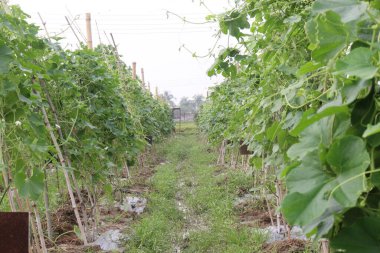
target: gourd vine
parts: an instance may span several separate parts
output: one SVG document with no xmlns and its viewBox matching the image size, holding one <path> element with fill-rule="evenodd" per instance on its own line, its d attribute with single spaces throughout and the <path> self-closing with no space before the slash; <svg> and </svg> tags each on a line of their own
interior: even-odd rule
<svg viewBox="0 0 380 253">
<path fill-rule="evenodd" d="M 47 211 L 48 205 L 42 208 L 42 194 L 50 195 L 44 183 L 52 168 L 56 168 L 57 177 L 64 175 L 66 184 L 79 229 L 80 236 L 85 244 L 90 241 L 88 232 L 96 228 L 96 217 L 87 217 L 87 207 L 82 195 L 84 191 L 92 203 L 91 209 L 96 210 L 97 200 L 106 189 L 112 191 L 126 174 L 129 165 L 133 164 L 148 146 L 147 137 L 158 141 L 173 131 L 173 124 L 169 105 L 162 100 L 154 98 L 142 85 L 140 80 L 132 78 L 131 69 L 122 62 L 112 46 L 99 45 L 93 51 L 83 45 L 75 50 L 64 50 L 59 44 L 59 38 L 42 38 L 38 35 L 39 27 L 26 21 L 28 17 L 18 6 L 9 6 L 0 1 L 0 164 L 3 186 L 10 188 L 2 197 L 7 196 L 1 205 L 2 209 L 33 211 L 32 207 L 37 205 L 39 209 Z"/>
<path fill-rule="evenodd" d="M 276 198 L 280 198 L 281 205 L 277 206 L 288 224 L 301 226 L 305 233 L 316 240 L 328 237 L 333 249 L 349 252 L 375 252 L 379 250 L 379 192 L 380 188 L 379 157 L 380 134 L 379 111 L 379 76 L 380 8 L 379 1 L 342 0 L 260 1 L 236 1 L 236 8 L 225 13 L 210 18 L 219 23 L 222 33 L 235 39 L 236 44 L 221 51 L 214 64 L 208 71 L 209 75 L 223 74 L 225 82 L 214 88 L 198 118 L 198 124 L 213 144 L 219 145 L 228 141 L 230 146 L 235 146 L 242 142 L 248 145 L 252 153 L 250 163 L 255 168 L 253 175 L 266 181 L 259 188 L 263 193 L 273 192 L 273 182 L 283 181 L 285 185 L 277 184 Z M 287 194 L 282 200 L 282 192 Z"/>
</svg>

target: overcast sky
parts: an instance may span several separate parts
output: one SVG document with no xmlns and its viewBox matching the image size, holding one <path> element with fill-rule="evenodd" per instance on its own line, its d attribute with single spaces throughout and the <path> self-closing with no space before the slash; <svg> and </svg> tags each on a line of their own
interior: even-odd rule
<svg viewBox="0 0 380 253">
<path fill-rule="evenodd" d="M 209 49 L 213 47 L 216 41 L 215 34 L 217 24 L 186 24 L 179 18 L 173 15 L 167 16 L 167 10 L 194 22 L 204 22 L 207 15 L 220 13 L 230 8 L 232 3 L 227 0 L 205 0 L 206 7 L 197 0 L 70 0 L 54 1 L 50 0 L 9 0 L 9 4 L 18 4 L 27 13 L 31 16 L 31 21 L 41 26 L 41 22 L 37 12 L 39 12 L 46 23 L 49 33 L 53 34 L 62 32 L 61 36 L 68 38 L 62 41 L 62 46 L 72 48 L 78 44 L 73 32 L 68 27 L 65 16 L 76 20 L 77 26 L 85 37 L 85 12 L 92 12 L 92 28 L 94 45 L 99 44 L 99 38 L 104 43 L 109 43 L 104 33 L 113 33 L 119 52 L 123 57 L 124 61 L 129 65 L 133 62 L 137 62 L 138 75 L 141 68 L 144 68 L 146 82 L 150 83 L 152 91 L 157 86 L 161 94 L 166 90 L 170 92 L 178 99 L 184 96 L 191 97 L 196 94 L 206 94 L 208 88 L 221 80 L 217 78 L 209 78 L 205 73 L 213 62 L 213 58 L 194 58 L 183 46 L 200 55 L 206 55 Z M 217 52 L 226 44 L 223 40 L 218 43 Z M 84 41 L 81 35 L 77 32 L 80 39 Z"/>
</svg>

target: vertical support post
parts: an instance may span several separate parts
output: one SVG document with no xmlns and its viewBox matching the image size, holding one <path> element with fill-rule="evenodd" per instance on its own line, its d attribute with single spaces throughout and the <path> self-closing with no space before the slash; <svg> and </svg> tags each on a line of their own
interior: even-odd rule
<svg viewBox="0 0 380 253">
<path fill-rule="evenodd" d="M 86 13 L 86 24 L 87 40 L 87 45 L 89 49 L 93 49 L 92 33 L 91 28 L 91 13 Z"/>
<path fill-rule="evenodd" d="M 142 87 L 145 88 L 145 81 L 144 70 L 145 69 L 141 68 L 141 75 L 142 83 Z"/>
<path fill-rule="evenodd" d="M 320 252 L 323 253 L 328 253 L 330 252 L 329 247 L 329 241 L 326 239 L 322 239 L 319 241 L 320 245 Z"/>
<path fill-rule="evenodd" d="M 179 129 L 179 133 L 181 130 L 182 116 L 182 110 L 180 107 L 180 116 Z"/>
<path fill-rule="evenodd" d="M 135 79 L 136 79 L 136 62 L 133 62 L 132 65 L 132 78 Z"/>
<path fill-rule="evenodd" d="M 155 96 L 157 100 L 159 96 L 158 95 L 158 88 L 156 85 L 155 90 Z"/>
</svg>

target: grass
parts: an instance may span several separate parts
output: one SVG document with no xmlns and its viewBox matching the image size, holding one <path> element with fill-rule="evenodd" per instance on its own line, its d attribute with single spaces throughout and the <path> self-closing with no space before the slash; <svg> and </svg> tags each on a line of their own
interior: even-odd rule
<svg viewBox="0 0 380 253">
<path fill-rule="evenodd" d="M 181 248 L 181 252 L 259 252 L 265 239 L 263 235 L 255 232 L 251 229 L 239 226 L 233 208 L 233 202 L 240 187 L 250 187 L 251 181 L 243 172 L 231 171 L 225 175 L 215 176 L 217 168 L 212 164 L 215 164 L 216 155 L 207 151 L 207 147 L 198 136 L 194 124 L 181 124 L 181 131 L 177 131 L 176 135 L 158 149 L 159 154 L 165 156 L 167 163 L 158 167 L 155 175 L 151 180 L 152 190 L 148 196 L 148 211 L 133 228 L 134 232 L 127 246 L 127 252 L 175 252 L 175 247 Z M 186 206 L 187 211 L 183 212 L 178 209 L 179 200 Z"/>
<path fill-rule="evenodd" d="M 127 252 L 173 252 L 173 246 L 178 239 L 178 231 L 180 231 L 182 226 L 183 216 L 181 212 L 176 207 L 175 197 L 177 190 L 176 183 L 178 179 L 178 173 L 176 173 L 176 168 L 171 164 L 166 164 L 158 167 L 156 173 L 151 180 L 151 184 L 152 192 L 147 196 L 149 201 L 148 212 L 142 217 L 141 221 L 132 228 L 133 231 L 131 239 L 127 246 Z M 160 150 L 159 153 L 166 153 L 166 150 Z"/>
</svg>

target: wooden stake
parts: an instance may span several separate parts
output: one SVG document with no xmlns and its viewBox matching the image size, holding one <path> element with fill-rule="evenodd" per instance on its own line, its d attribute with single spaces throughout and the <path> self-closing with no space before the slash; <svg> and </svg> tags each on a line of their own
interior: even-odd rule
<svg viewBox="0 0 380 253">
<path fill-rule="evenodd" d="M 142 83 L 142 87 L 145 88 L 145 81 L 144 70 L 145 69 L 141 68 L 141 75 Z"/>
<path fill-rule="evenodd" d="M 93 49 L 92 33 L 91 28 L 91 13 L 86 13 L 86 24 L 87 40 L 87 45 L 89 49 Z"/>
<path fill-rule="evenodd" d="M 133 62 L 132 65 L 132 78 L 135 79 L 136 79 L 136 62 Z"/>
<path fill-rule="evenodd" d="M 327 253 L 331 252 L 329 250 L 329 241 L 326 239 L 321 239 L 320 242 L 320 252 L 323 253 Z"/>
</svg>

